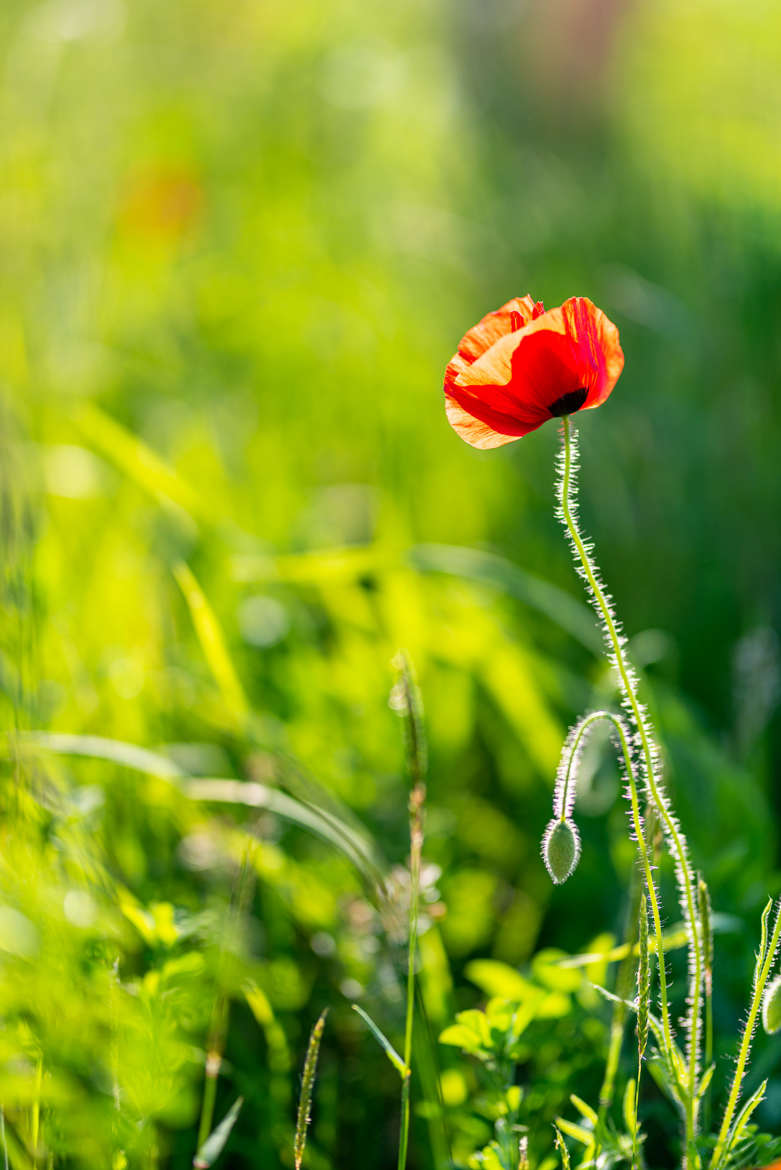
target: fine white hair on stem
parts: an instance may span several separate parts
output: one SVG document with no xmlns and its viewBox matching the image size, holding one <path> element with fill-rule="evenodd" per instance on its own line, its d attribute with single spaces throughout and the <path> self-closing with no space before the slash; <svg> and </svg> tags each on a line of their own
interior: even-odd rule
<svg viewBox="0 0 781 1170">
<path fill-rule="evenodd" d="M 752 985 L 752 995 L 742 1035 L 730 1091 L 718 1137 L 710 1163 L 710 1170 L 719 1170 L 730 1150 L 731 1145 L 737 1136 L 732 1129 L 733 1118 L 739 1101 L 743 1079 L 747 1069 L 752 1041 L 768 981 L 781 941 L 781 900 L 777 902 L 772 931 L 769 932 L 769 921 L 773 903 L 772 898 L 766 905 L 761 918 L 761 933 L 759 950 L 757 954 Z"/>
<path fill-rule="evenodd" d="M 563 745 L 557 770 L 553 799 L 553 812 L 555 817 L 562 820 L 572 816 L 576 797 L 577 779 L 583 752 L 590 736 L 598 723 L 607 721 L 611 728 L 611 738 L 617 751 L 621 753 L 622 743 L 631 744 L 633 738 L 626 722 L 620 715 L 604 710 L 596 710 L 588 713 L 571 726 Z"/>
<path fill-rule="evenodd" d="M 607 656 L 619 684 L 623 706 L 634 733 L 630 744 L 639 764 L 648 802 L 656 808 L 674 864 L 681 907 L 689 941 L 689 978 L 687 1030 L 687 1083 L 685 1089 L 684 1119 L 686 1132 L 687 1161 L 697 1162 L 696 1141 L 699 1104 L 697 1094 L 699 1075 L 701 1016 L 704 967 L 701 930 L 693 876 L 686 841 L 663 790 L 660 754 L 647 710 L 637 698 L 638 680 L 626 654 L 626 639 L 614 611 L 613 601 L 601 580 L 593 553 L 593 544 L 584 538 L 579 528 L 576 484 L 578 456 L 577 440 L 568 415 L 562 418 L 563 444 L 557 463 L 557 515 L 565 529 L 572 548 L 576 569 L 586 584 L 587 594 L 596 612 L 605 643 Z"/>
<path fill-rule="evenodd" d="M 546 829 L 542 844 L 542 855 L 551 876 L 556 882 L 549 859 L 551 838 L 558 824 L 564 821 L 577 831 L 571 818 L 574 811 L 578 770 L 582 753 L 591 732 L 600 721 L 609 723 L 614 747 L 623 765 L 624 793 L 629 805 L 629 836 L 637 844 L 639 868 L 642 874 L 651 908 L 660 978 L 659 994 L 665 1040 L 672 1050 L 672 1031 L 670 1027 L 667 990 L 668 978 L 662 935 L 660 902 L 646 836 L 644 819 L 640 807 L 636 777 L 637 765 L 633 755 L 635 738 L 626 719 L 620 714 L 606 710 L 596 710 L 586 714 L 571 727 L 561 753 L 554 792 L 553 806 L 554 816 Z M 574 870 L 580 855 L 580 840 L 578 835 L 577 856 L 569 872 Z"/>
</svg>

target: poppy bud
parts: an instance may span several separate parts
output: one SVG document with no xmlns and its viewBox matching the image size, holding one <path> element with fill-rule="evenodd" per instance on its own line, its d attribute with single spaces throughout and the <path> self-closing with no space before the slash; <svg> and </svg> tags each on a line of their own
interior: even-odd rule
<svg viewBox="0 0 781 1170">
<path fill-rule="evenodd" d="M 566 881 L 576 867 L 579 860 L 581 848 L 579 833 L 576 824 L 570 819 L 554 818 L 547 827 L 542 841 L 542 856 L 551 878 L 554 884 L 561 884 Z"/>
<path fill-rule="evenodd" d="M 777 976 L 768 986 L 763 999 L 762 1014 L 763 1025 L 765 1032 L 771 1035 L 781 1030 L 781 976 Z"/>
</svg>

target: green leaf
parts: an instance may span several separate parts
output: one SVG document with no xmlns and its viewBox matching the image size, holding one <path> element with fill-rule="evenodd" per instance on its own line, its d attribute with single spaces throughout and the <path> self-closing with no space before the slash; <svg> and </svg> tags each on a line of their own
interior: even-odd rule
<svg viewBox="0 0 781 1170">
<path fill-rule="evenodd" d="M 193 1167 L 197 1170 L 208 1170 L 223 1151 L 243 1105 L 243 1098 L 239 1096 L 221 1123 L 217 1126 L 198 1151 L 193 1161 Z"/>
<path fill-rule="evenodd" d="M 753 1113 L 764 1098 L 767 1086 L 766 1078 L 742 1108 L 733 1125 L 726 1145 L 725 1154 L 729 1153 L 737 1144 Z"/>
<path fill-rule="evenodd" d="M 569 993 L 580 991 L 584 981 L 583 974 L 564 965 L 564 961 L 569 957 L 565 952 L 551 948 L 547 948 L 538 952 L 532 961 L 532 972 L 537 980 L 553 991 Z"/>
<path fill-rule="evenodd" d="M 565 1134 L 585 1146 L 591 1145 L 593 1141 L 593 1131 L 577 1124 L 570 1122 L 563 1118 L 556 1118 L 556 1126 Z"/>
<path fill-rule="evenodd" d="M 358 1004 L 352 1004 L 353 1009 L 364 1021 L 386 1054 L 393 1067 L 398 1071 L 402 1079 L 406 1078 L 410 1071 L 402 1058 L 381 1030 L 366 1012 Z"/>
<path fill-rule="evenodd" d="M 243 724 L 247 719 L 249 708 L 243 689 L 229 655 L 223 633 L 214 611 L 189 566 L 180 561 L 173 569 L 174 576 L 185 598 L 205 658 L 230 714 L 236 723 Z"/>
<path fill-rule="evenodd" d="M 460 1048 L 467 1052 L 474 1052 L 481 1047 L 481 1042 L 472 1029 L 464 1025 L 454 1024 L 444 1029 L 440 1034 L 439 1039 L 440 1043 Z"/>
<path fill-rule="evenodd" d="M 467 978 L 488 995 L 501 997 L 510 1000 L 523 1002 L 530 994 L 539 994 L 538 990 L 514 968 L 507 964 L 497 960 L 487 959 L 472 960 L 466 965 L 465 972 Z"/>
<path fill-rule="evenodd" d="M 193 516 L 203 512 L 202 498 L 186 483 L 145 443 L 92 403 L 82 405 L 77 416 L 77 425 L 94 448 L 114 463 L 119 469 L 162 504 L 172 510 L 192 528 Z"/>
<path fill-rule="evenodd" d="M 586 1118 L 595 1128 L 598 1124 L 598 1116 L 596 1111 L 583 1100 L 575 1094 L 570 1094 L 570 1099 L 572 1103 L 584 1118 Z"/>
<path fill-rule="evenodd" d="M 715 1064 L 711 1064 L 702 1076 L 697 1093 L 697 1101 L 701 1100 L 707 1092 L 712 1080 L 716 1068 Z"/>
<path fill-rule="evenodd" d="M 601 639 L 585 605 L 546 580 L 536 577 L 498 555 L 457 546 L 422 544 L 410 549 L 409 558 L 414 568 L 423 572 L 438 572 L 484 583 L 499 589 L 544 614 L 592 651 L 601 651 Z"/>
<path fill-rule="evenodd" d="M 636 1100 L 636 1082 L 635 1078 L 630 1078 L 627 1083 L 623 1099 L 623 1114 L 625 1125 L 630 1136 L 634 1137 L 637 1127 Z"/>
</svg>

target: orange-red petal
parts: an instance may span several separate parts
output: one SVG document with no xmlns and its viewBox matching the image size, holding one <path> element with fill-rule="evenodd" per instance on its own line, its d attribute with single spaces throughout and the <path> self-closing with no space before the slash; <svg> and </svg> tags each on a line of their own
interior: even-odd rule
<svg viewBox="0 0 781 1170">
<path fill-rule="evenodd" d="M 527 296 L 486 317 L 462 339 L 459 349 L 446 370 L 445 389 L 447 417 L 456 431 L 471 445 L 482 448 L 496 447 L 527 434 L 549 418 L 576 410 L 598 406 L 609 396 L 621 372 L 624 361 L 616 327 L 588 298 L 570 298 L 561 307 L 545 312 Z M 515 304 L 525 309 L 525 322 L 517 329 L 506 327 L 517 323 Z"/>
<path fill-rule="evenodd" d="M 488 314 L 475 326 L 467 332 L 461 340 L 457 351 L 446 370 L 445 383 L 452 381 L 502 337 L 519 329 L 544 312 L 542 302 L 535 302 L 528 294 L 524 297 L 512 299 L 499 309 Z"/>
</svg>

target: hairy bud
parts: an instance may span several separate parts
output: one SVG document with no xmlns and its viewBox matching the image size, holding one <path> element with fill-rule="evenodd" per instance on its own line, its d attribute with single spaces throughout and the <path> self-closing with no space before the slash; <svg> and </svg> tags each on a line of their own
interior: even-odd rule
<svg viewBox="0 0 781 1170">
<path fill-rule="evenodd" d="M 551 878 L 554 884 L 563 884 L 578 865 L 581 849 L 580 838 L 576 824 L 570 819 L 554 818 L 547 826 L 542 843 L 542 856 Z"/>
<path fill-rule="evenodd" d="M 763 999 L 762 1012 L 762 1021 L 765 1032 L 771 1035 L 781 1031 L 781 976 L 777 976 L 768 986 Z"/>
</svg>

